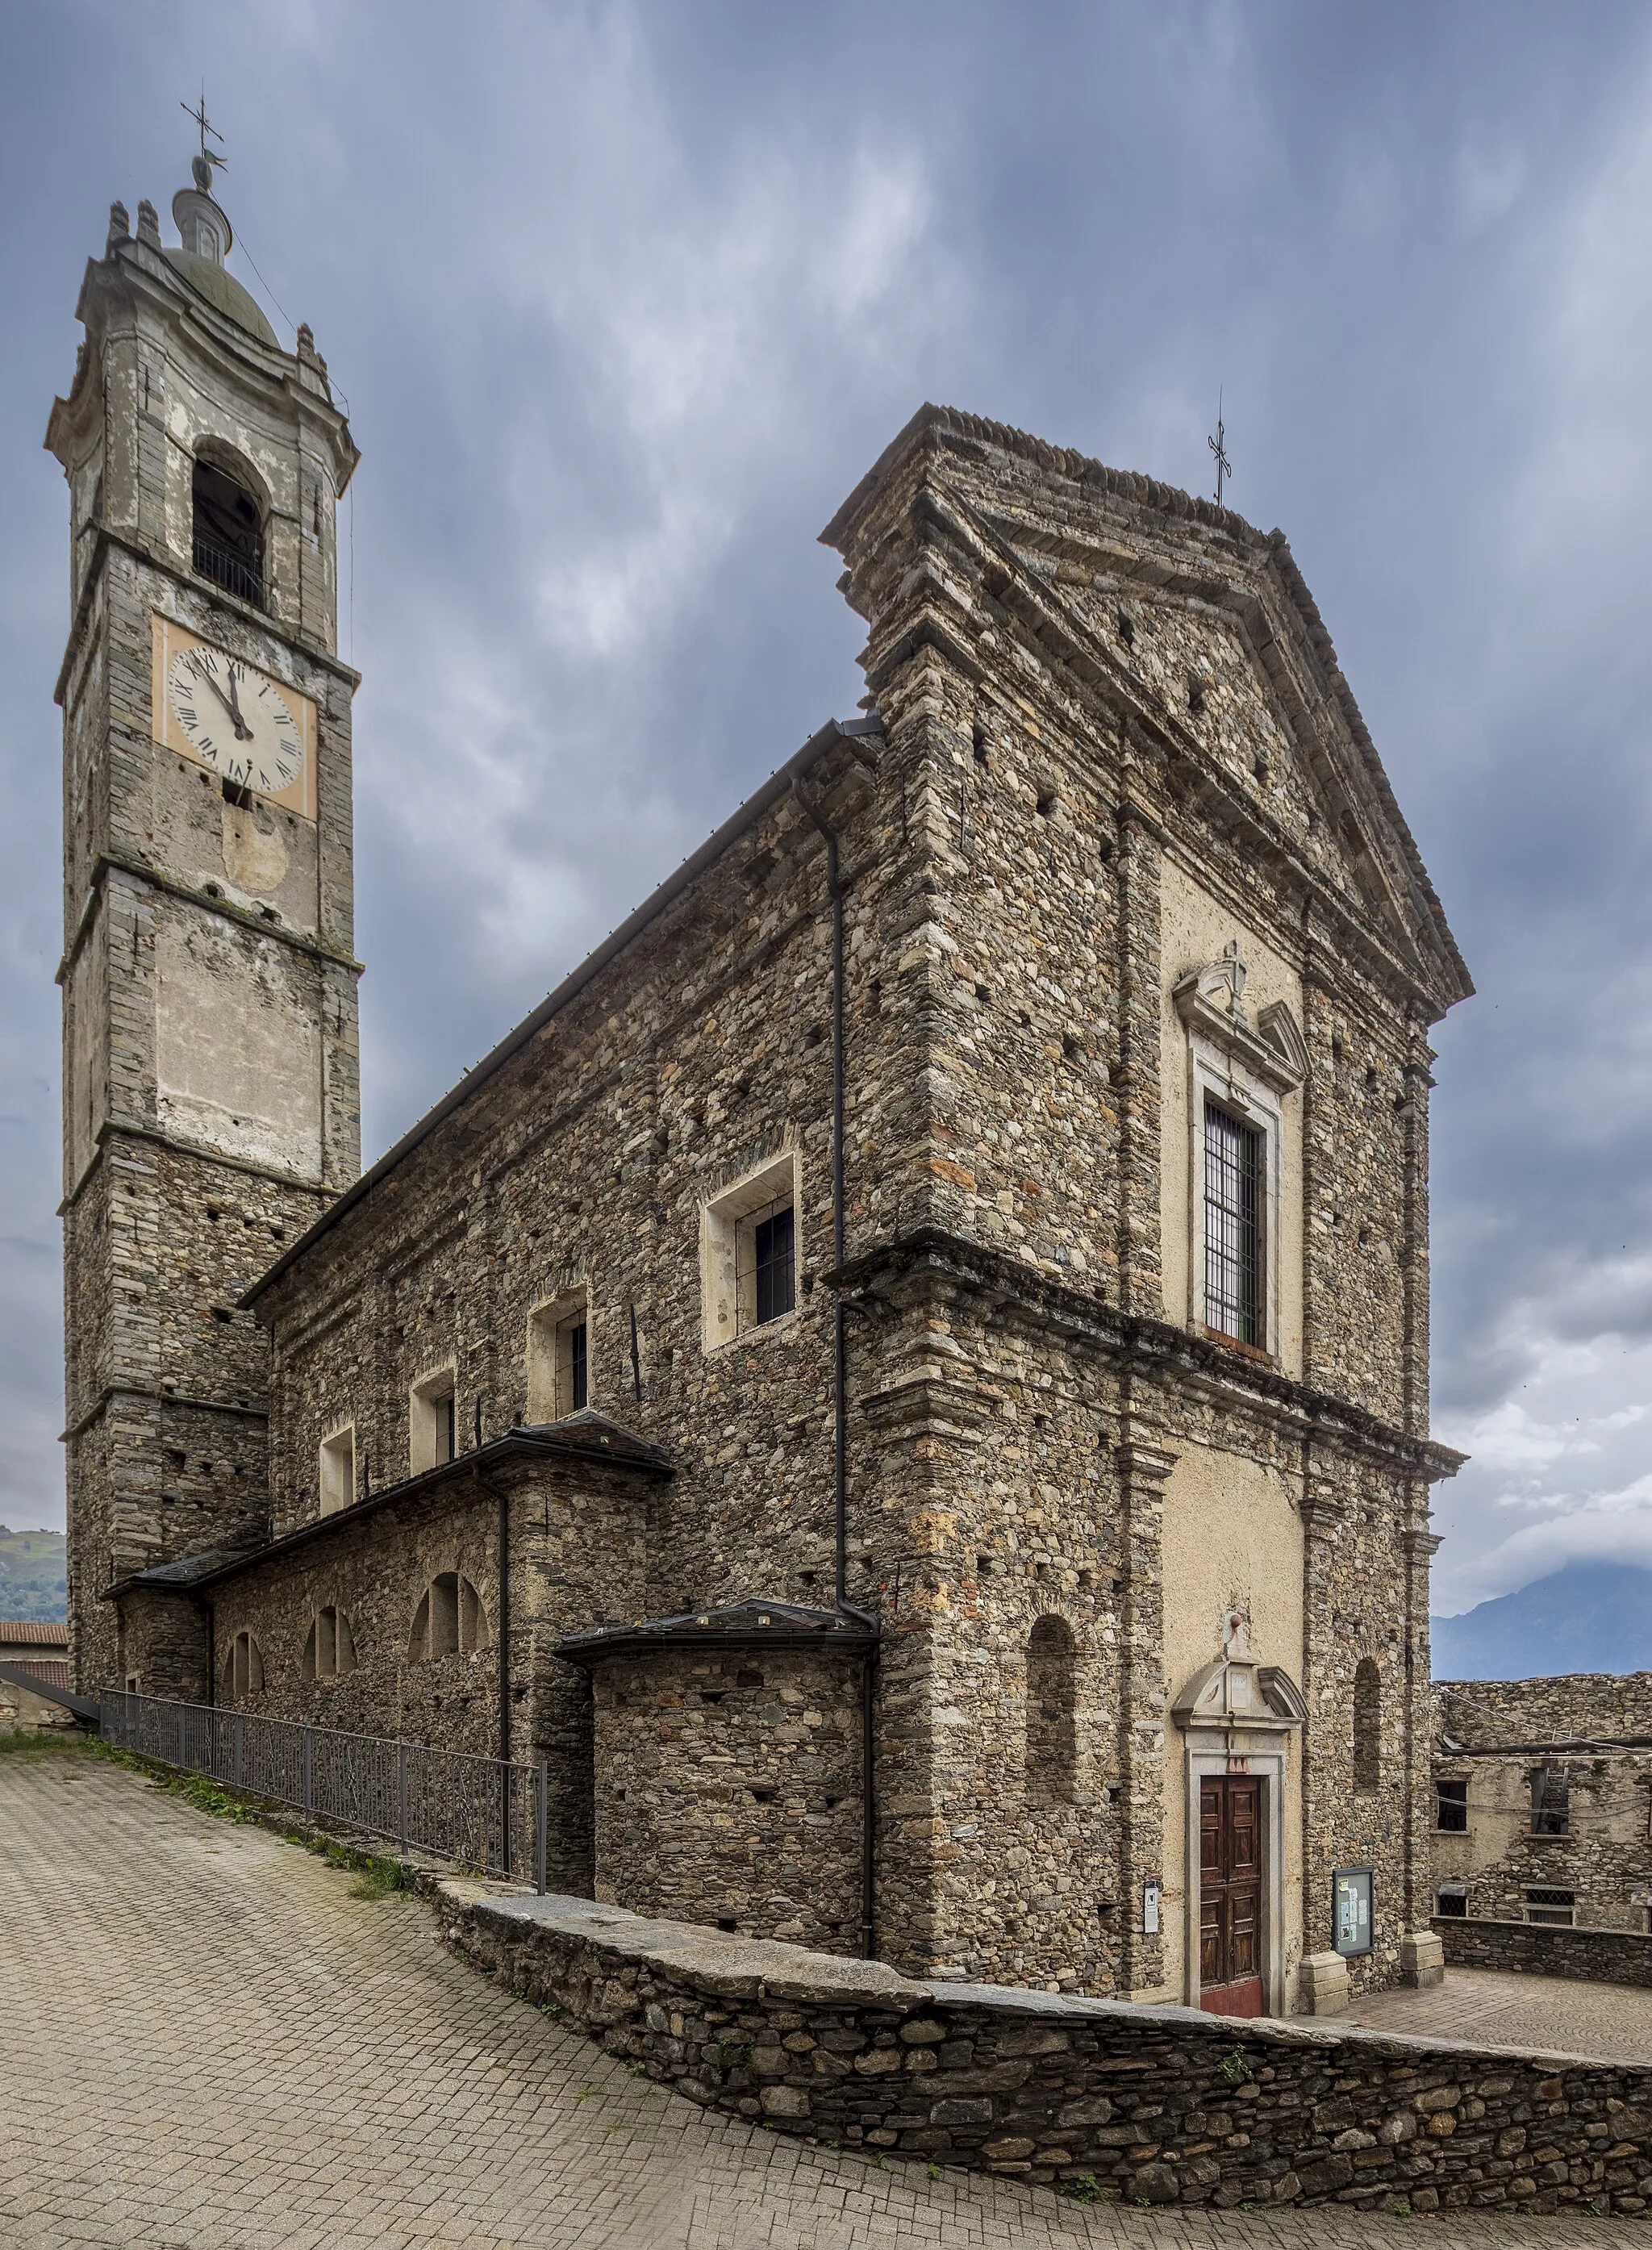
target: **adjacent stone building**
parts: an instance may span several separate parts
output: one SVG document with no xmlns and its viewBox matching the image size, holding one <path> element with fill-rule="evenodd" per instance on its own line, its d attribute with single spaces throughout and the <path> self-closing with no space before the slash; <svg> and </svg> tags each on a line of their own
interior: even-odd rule
<svg viewBox="0 0 1652 2250">
<path fill-rule="evenodd" d="M 1646 1934 L 1652 1931 L 1652 1674 L 1437 1682 L 1434 1688 L 1435 1812 L 1432 1858 L 1435 1913 L 1451 1918 Z"/>
<path fill-rule="evenodd" d="M 562 1888 L 950 1976 L 1282 2012 L 1311 2003 L 1338 1941 L 1357 1983 L 1428 1970 L 1429 1485 L 1457 1465 L 1428 1426 L 1428 1029 L 1470 983 L 1319 617 L 1284 542 L 1208 503 L 960 412 L 924 407 L 826 528 L 867 636 L 862 714 L 823 727 L 653 896 L 361 1178 L 354 1170 L 348 673 L 332 652 L 333 505 L 356 457 L 306 335 L 285 356 L 221 265 L 229 223 L 185 192 L 193 252 L 163 252 L 151 213 L 88 270 L 83 367 L 52 429 L 75 495 L 76 619 L 65 677 L 71 941 L 68 1123 L 72 1606 L 79 1677 L 547 1761 Z M 231 681 L 291 721 L 250 775 Z"/>
</svg>

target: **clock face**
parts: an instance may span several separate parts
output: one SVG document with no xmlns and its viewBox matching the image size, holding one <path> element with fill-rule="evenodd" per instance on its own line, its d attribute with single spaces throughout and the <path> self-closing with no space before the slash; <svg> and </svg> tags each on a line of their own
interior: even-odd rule
<svg viewBox="0 0 1652 2250">
<path fill-rule="evenodd" d="M 176 647 L 166 668 L 166 691 L 171 714 L 195 755 L 230 783 L 272 797 L 293 790 L 305 776 L 305 733 L 279 685 L 258 669 L 209 645 L 195 644 Z"/>
</svg>

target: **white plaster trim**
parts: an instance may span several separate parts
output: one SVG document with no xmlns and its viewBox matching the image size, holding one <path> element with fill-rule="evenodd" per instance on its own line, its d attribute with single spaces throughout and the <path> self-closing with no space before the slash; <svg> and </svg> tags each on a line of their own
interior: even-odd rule
<svg viewBox="0 0 1652 2250">
<path fill-rule="evenodd" d="M 749 1342 L 767 1329 L 781 1329 L 795 1322 L 796 1310 L 760 1328 L 752 1324 L 742 1329 L 739 1317 L 738 1245 L 741 1220 L 790 1192 L 794 1218 L 794 1288 L 799 1299 L 802 1292 L 802 1211 L 801 1164 L 797 1149 L 788 1148 L 754 1168 L 701 1204 L 699 1234 L 703 1350 L 708 1355 L 738 1342 Z"/>
</svg>

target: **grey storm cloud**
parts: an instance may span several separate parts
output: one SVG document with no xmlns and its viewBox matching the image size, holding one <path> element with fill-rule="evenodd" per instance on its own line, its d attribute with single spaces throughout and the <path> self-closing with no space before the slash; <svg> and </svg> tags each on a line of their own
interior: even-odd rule
<svg viewBox="0 0 1652 2250">
<path fill-rule="evenodd" d="M 1436 1418 L 1475 1463 L 1439 1496 L 1442 1606 L 1502 1591 L 1575 1553 L 1652 1555 L 1652 932 L 1648 355 L 1652 331 L 1652 19 L 1642 6 L 1217 4 L 698 4 L 111 6 L 71 0 L 0 14 L 7 349 L 0 367 L 5 505 L 0 554 L 0 1401 L 6 1420 L 0 1521 L 61 1522 L 57 1032 L 59 740 L 51 693 L 67 625 L 65 494 L 40 433 L 73 364 L 75 290 L 114 197 L 167 204 L 190 153 L 179 100 L 200 86 L 226 137 L 236 266 L 284 335 L 306 319 L 348 400 L 365 459 L 342 521 L 341 645 L 365 675 L 358 705 L 357 873 L 368 1155 L 390 1141 L 821 721 L 856 704 L 857 632 L 814 533 L 922 398 L 945 399 L 1183 486 L 1202 487 L 1220 385 L 1242 513 L 1290 533 L 1480 989 L 1437 1032 L 1434 1212 Z"/>
</svg>

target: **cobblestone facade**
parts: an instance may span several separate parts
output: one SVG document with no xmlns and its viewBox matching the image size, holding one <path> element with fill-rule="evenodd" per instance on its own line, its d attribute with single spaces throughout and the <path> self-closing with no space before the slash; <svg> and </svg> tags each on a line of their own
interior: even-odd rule
<svg viewBox="0 0 1652 2250">
<path fill-rule="evenodd" d="M 1436 1808 L 1431 1860 L 1436 1904 L 1453 1913 L 1494 1923 L 1526 1922 L 1643 1934 L 1652 1929 L 1652 1673 L 1627 1675 L 1563 1675 L 1517 1681 L 1437 1682 L 1434 1687 Z"/>
<path fill-rule="evenodd" d="M 511 1490 L 508 1736 L 554 1763 L 570 1868 L 588 1857 L 602 1895 L 881 1950 L 922 1974 L 1178 2000 L 1201 1993 L 1201 1792 L 1246 1774 L 1262 1791 L 1260 1999 L 1277 2012 L 1299 2005 L 1301 1960 L 1330 1946 L 1332 1868 L 1371 1866 L 1378 1910 L 1355 1984 L 1393 1980 L 1407 1930 L 1426 1924 L 1428 1487 L 1456 1460 L 1428 1437 L 1427 1026 L 1470 987 L 1440 909 L 1288 549 L 1229 513 L 969 417 L 926 408 L 827 528 L 867 638 L 868 717 L 822 729 L 649 903 L 354 1187 L 337 1133 L 322 1151 L 316 1191 L 342 1191 L 299 1242 L 275 1243 L 293 1216 L 240 1199 L 240 1233 L 178 1227 L 178 1258 L 232 1240 L 247 1253 L 209 1397 L 244 1365 L 247 1418 L 268 1406 L 266 1487 L 221 1439 L 176 1448 L 207 1483 L 196 1534 L 217 1560 L 167 1602 L 203 1605 L 211 1673 L 243 1631 L 265 1651 L 249 1696 L 480 1746 L 489 1740 L 483 1643 L 418 1671 L 416 1606 L 435 1573 L 465 1584 L 497 1631 L 488 1476 Z M 755 1625 L 713 1682 L 672 1639 L 595 1666 L 595 1705 L 555 1638 L 768 1601 L 828 1618 L 839 1594 L 878 1638 L 870 1760 L 862 1755 L 861 1663 L 803 1674 Z M 98 1495 L 148 1475 L 137 1444 L 111 1452 L 76 1516 L 130 1571 L 121 1661 L 143 1684 L 148 1601 L 177 1527 Z M 1210 1296 L 1209 1105 L 1248 1136 L 1259 1220 L 1242 1322 Z M 348 679 L 306 655 L 337 743 L 320 825 L 320 939 L 303 958 L 318 997 L 348 972 L 343 880 Z M 577 1323 L 585 1410 L 672 1470 L 592 1482 L 571 1451 L 555 1478 L 523 1450 L 581 1404 L 559 1354 Z M 750 1291 L 753 1214 L 785 1209 L 795 1225 L 793 1301 L 759 1319 Z M 358 1661 L 323 1697 L 301 1674 L 311 1626 L 326 1606 L 348 1610 Z M 1360 1667 L 1377 1750 L 1357 1786 L 1351 1757 Z M 270 1545 L 231 1563 L 263 1500 Z M 97 1332 L 89 1296 L 71 1301 L 78 1350 Z M 324 1003 L 341 1090 L 350 1035 Z M 71 1251 L 72 1291 L 114 1271 Z"/>
</svg>

